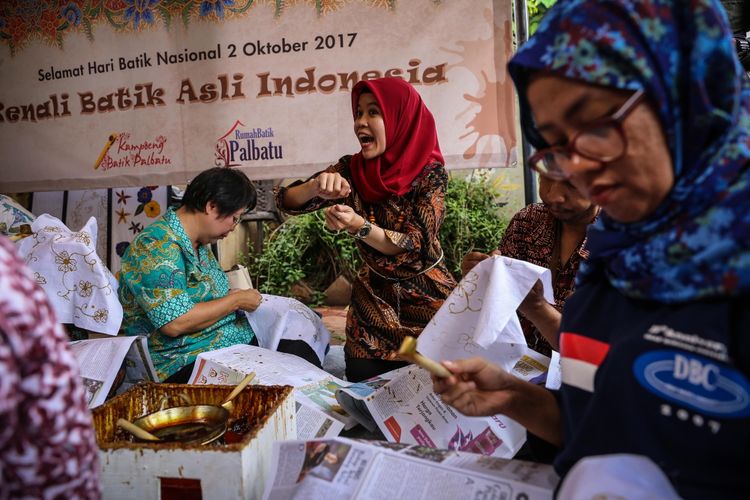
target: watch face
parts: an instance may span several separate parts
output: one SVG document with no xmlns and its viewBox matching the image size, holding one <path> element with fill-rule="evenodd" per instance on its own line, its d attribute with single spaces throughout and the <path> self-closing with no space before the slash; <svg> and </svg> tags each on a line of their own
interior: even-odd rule
<svg viewBox="0 0 750 500">
<path fill-rule="evenodd" d="M 364 225 L 364 226 L 359 229 L 358 234 L 357 234 L 359 238 L 364 238 L 368 236 L 371 230 L 371 226 L 367 224 Z"/>
</svg>

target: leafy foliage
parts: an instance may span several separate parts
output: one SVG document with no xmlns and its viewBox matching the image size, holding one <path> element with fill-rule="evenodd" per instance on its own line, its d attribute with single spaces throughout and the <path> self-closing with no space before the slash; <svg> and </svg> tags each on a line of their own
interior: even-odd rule
<svg viewBox="0 0 750 500">
<path fill-rule="evenodd" d="M 293 285 L 303 279 L 314 290 L 322 291 L 341 274 L 351 281 L 361 262 L 353 238 L 343 233 L 330 232 L 325 229 L 321 212 L 290 217 L 265 238 L 263 254 L 249 256 L 248 266 L 251 274 L 258 282 L 258 289 L 265 293 L 288 296 Z M 323 298 L 319 293 L 316 302 Z"/>
<path fill-rule="evenodd" d="M 495 192 L 488 178 L 475 178 L 463 179 L 451 178 L 445 200 L 446 214 L 440 233 L 441 244 L 445 253 L 446 263 L 449 269 L 456 277 L 460 276 L 460 266 L 463 256 L 470 251 L 479 251 L 488 253 L 497 247 L 509 221 L 499 215 L 498 209 L 500 205 L 495 200 Z"/>
<path fill-rule="evenodd" d="M 536 30 L 541 20 L 547 12 L 556 2 L 556 0 L 527 0 L 527 9 L 529 17 L 529 35 L 533 34 Z"/>
<path fill-rule="evenodd" d="M 259 255 L 250 255 L 246 263 L 261 292 L 277 295 L 288 296 L 293 285 L 302 279 L 313 289 L 318 291 L 313 301 L 320 303 L 323 292 L 340 274 L 352 281 L 362 262 L 353 238 L 344 233 L 336 233 L 325 230 L 321 211 L 290 217 L 273 231 L 269 231 L 264 243 L 264 252 Z M 508 222 L 498 215 L 499 204 L 494 201 L 495 193 L 489 180 L 472 178 L 468 180 L 451 178 L 445 200 L 446 216 L 439 235 L 448 267 L 456 276 L 460 276 L 460 264 L 464 254 L 471 250 L 489 251 L 497 247 Z"/>
</svg>

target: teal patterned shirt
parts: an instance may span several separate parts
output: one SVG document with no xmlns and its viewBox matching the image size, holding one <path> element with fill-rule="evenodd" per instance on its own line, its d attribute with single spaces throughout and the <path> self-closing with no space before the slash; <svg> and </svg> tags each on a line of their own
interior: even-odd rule
<svg viewBox="0 0 750 500">
<path fill-rule="evenodd" d="M 146 228 L 131 243 L 123 257 L 119 280 L 119 297 L 124 309 L 123 330 L 128 335 L 148 335 L 150 353 L 159 376 L 163 380 L 194 361 L 199 353 L 239 344 L 247 344 L 254 338 L 254 333 L 244 315 L 231 313 L 204 330 L 171 338 L 157 329 L 190 311 L 195 304 L 223 297 L 229 292 L 228 280 L 208 246 L 200 246 L 197 258 L 190 241 L 174 209 L 170 209 L 163 217 Z"/>
</svg>

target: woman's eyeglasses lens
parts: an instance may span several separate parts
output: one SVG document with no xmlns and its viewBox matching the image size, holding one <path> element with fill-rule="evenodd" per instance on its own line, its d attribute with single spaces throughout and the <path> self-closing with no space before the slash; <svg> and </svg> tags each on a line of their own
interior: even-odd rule
<svg viewBox="0 0 750 500">
<path fill-rule="evenodd" d="M 572 141 L 569 145 L 560 147 L 552 147 L 540 150 L 529 159 L 529 167 L 543 175 L 554 180 L 568 179 L 570 175 L 565 167 L 569 165 L 574 155 L 600 162 L 610 162 L 619 159 L 625 152 L 627 145 L 621 123 L 641 101 L 645 94 L 643 90 L 636 90 L 624 104 L 607 119 L 598 123 L 593 123 L 583 129 Z"/>
<path fill-rule="evenodd" d="M 568 178 L 567 174 L 561 168 L 560 163 L 564 163 L 568 159 L 566 154 L 564 152 L 547 149 L 535 154 L 530 160 L 530 167 L 542 175 L 551 179 L 558 180 L 562 180 Z"/>
<path fill-rule="evenodd" d="M 618 127 L 614 124 L 594 127 L 581 133 L 570 147 L 550 148 L 540 150 L 530 158 L 530 167 L 542 175 L 555 180 L 562 180 L 570 177 L 565 168 L 572 160 L 572 155 L 576 154 L 591 160 L 604 162 L 613 161 L 624 154 L 625 148 L 625 141 Z"/>
<path fill-rule="evenodd" d="M 621 156 L 624 152 L 625 148 L 625 142 L 618 128 L 613 124 L 608 126 L 601 126 L 588 130 L 577 138 L 575 144 L 575 150 L 579 153 L 591 159 L 602 161 L 610 161 Z"/>
</svg>

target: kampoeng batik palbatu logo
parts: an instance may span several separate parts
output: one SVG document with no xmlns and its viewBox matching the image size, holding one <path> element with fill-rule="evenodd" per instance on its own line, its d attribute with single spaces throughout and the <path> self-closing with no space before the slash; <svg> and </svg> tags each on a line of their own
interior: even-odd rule
<svg viewBox="0 0 750 500">
<path fill-rule="evenodd" d="M 100 152 L 93 165 L 94 170 L 106 171 L 110 169 L 159 167 L 173 165 L 172 159 L 167 150 L 168 139 L 164 135 L 146 136 L 133 135 L 129 132 L 112 132 L 107 137 Z"/>
<path fill-rule="evenodd" d="M 219 166 L 239 166 L 258 161 L 283 159 L 283 146 L 275 137 L 273 127 L 257 126 L 246 127 L 241 121 L 237 120 L 233 126 L 221 137 L 216 141 L 215 164 Z"/>
</svg>

